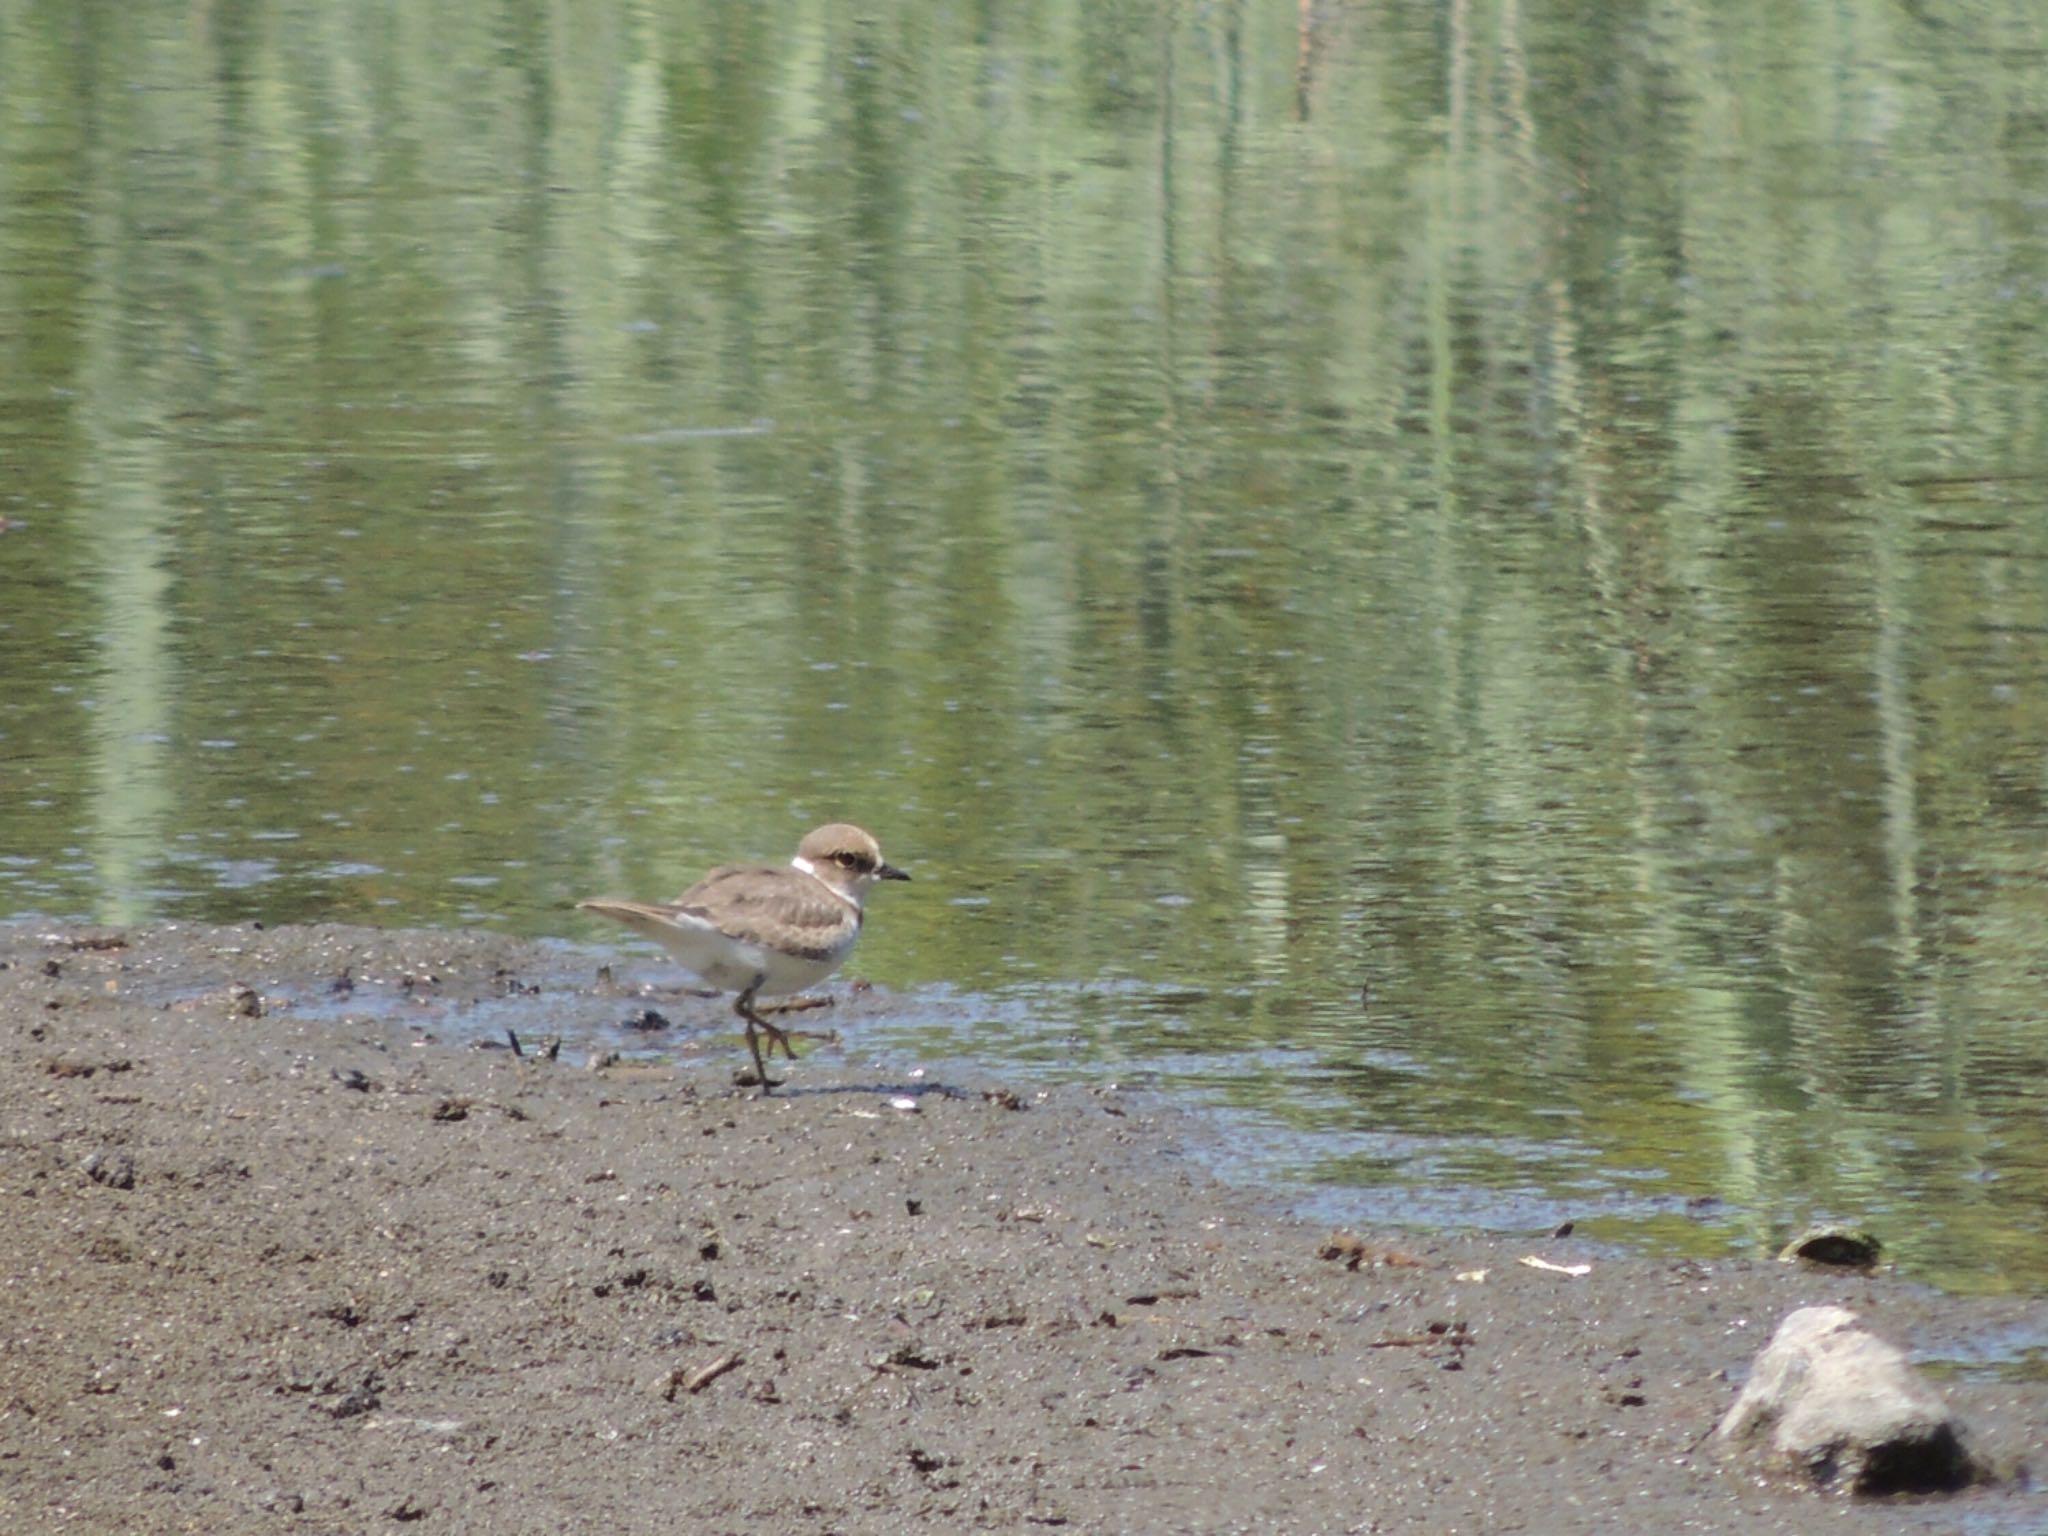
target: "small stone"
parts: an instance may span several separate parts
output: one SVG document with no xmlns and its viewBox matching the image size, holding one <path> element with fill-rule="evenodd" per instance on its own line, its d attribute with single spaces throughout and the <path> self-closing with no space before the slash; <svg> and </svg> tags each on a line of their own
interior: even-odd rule
<svg viewBox="0 0 2048 1536">
<path fill-rule="evenodd" d="M 134 1188 L 135 1172 L 132 1159 L 126 1153 L 114 1153 L 101 1148 L 89 1155 L 83 1162 L 83 1170 L 95 1182 L 116 1190 L 128 1190 Z"/>
<path fill-rule="evenodd" d="M 344 1395 L 335 1403 L 326 1409 L 335 1420 L 342 1420 L 366 1414 L 380 1406 L 381 1398 L 373 1378 L 364 1381 L 361 1385 Z"/>
<path fill-rule="evenodd" d="M 1786 1245 L 1778 1256 L 1781 1261 L 1790 1262 L 1801 1260 L 1830 1267 L 1871 1268 L 1878 1264 L 1883 1245 L 1873 1234 L 1840 1226 L 1814 1227 Z"/>
</svg>

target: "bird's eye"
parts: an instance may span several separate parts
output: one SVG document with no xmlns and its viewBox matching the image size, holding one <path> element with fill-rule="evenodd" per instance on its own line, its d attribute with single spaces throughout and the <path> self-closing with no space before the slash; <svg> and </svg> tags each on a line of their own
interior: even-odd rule
<svg viewBox="0 0 2048 1536">
<path fill-rule="evenodd" d="M 860 862 L 858 855 L 852 852 L 843 851 L 834 855 L 835 861 L 848 868 L 857 868 Z"/>
</svg>

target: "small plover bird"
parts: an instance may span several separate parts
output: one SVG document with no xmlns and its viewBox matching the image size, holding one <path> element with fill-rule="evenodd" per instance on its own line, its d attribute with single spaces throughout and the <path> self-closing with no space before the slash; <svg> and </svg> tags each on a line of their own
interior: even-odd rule
<svg viewBox="0 0 2048 1536">
<path fill-rule="evenodd" d="M 764 1094 L 777 1084 L 768 1077 L 757 1030 L 793 1060 L 795 1056 L 786 1032 L 754 1012 L 755 997 L 795 993 L 830 976 L 848 956 L 861 931 L 864 896 L 881 880 L 909 880 L 910 876 L 885 862 L 875 838 L 857 826 L 831 823 L 806 834 L 789 866 L 725 865 L 711 871 L 672 902 L 658 905 L 600 898 L 581 902 L 578 908 L 609 917 L 654 940 L 711 987 L 738 993 L 736 1005 Z"/>
</svg>

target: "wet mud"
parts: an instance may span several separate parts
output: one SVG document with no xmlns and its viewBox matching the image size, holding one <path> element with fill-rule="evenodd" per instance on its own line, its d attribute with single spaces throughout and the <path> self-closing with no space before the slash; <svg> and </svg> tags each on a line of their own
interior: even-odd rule
<svg viewBox="0 0 2048 1536">
<path fill-rule="evenodd" d="M 545 1047 L 639 1004 L 596 978 L 565 985 L 558 956 L 492 936 L 321 928 L 96 930 L 20 923 L 0 930 L 0 1528 L 10 1531 L 862 1532 L 1060 1529 L 1095 1532 L 2048 1530 L 2048 1503 L 2031 1481 L 2048 1412 L 2048 1301 L 1945 1297 L 1881 1273 L 1630 1257 L 1543 1241 L 1332 1232 L 1296 1219 L 1272 1194 L 1221 1185 L 1201 1172 L 1202 1121 L 1124 1093 L 870 1065 L 812 1045 L 773 1098 L 733 1086 L 746 1054 L 713 1005 L 684 999 L 697 1031 L 663 1030 L 664 1060 Z M 1948 1498 L 1850 1503 L 1719 1455 L 1709 1435 L 1752 1357 L 1793 1306 L 1842 1303 L 1930 1365 L 2002 1479 Z"/>
</svg>

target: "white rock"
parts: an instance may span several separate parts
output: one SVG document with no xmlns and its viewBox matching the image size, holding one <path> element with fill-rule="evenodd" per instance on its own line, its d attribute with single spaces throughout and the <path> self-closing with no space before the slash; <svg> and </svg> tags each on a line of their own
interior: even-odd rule
<svg viewBox="0 0 2048 1536">
<path fill-rule="evenodd" d="M 1756 1360 L 1750 1378 L 1716 1431 L 1723 1442 L 1751 1441 L 1769 1431 L 1771 1450 L 1821 1484 L 1861 1494 L 1958 1488 L 1983 1476 L 1984 1469 L 1968 1447 L 1963 1427 L 1940 1396 L 1920 1378 L 1897 1348 L 1864 1329 L 1853 1312 L 1832 1306 L 1804 1308 L 1791 1313 Z"/>
</svg>

